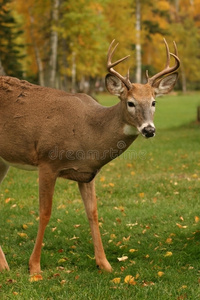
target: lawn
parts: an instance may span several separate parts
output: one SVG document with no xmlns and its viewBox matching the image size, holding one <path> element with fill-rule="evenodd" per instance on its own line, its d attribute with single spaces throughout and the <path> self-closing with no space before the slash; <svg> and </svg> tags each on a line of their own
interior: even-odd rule
<svg viewBox="0 0 200 300">
<path fill-rule="evenodd" d="M 200 125 L 195 122 L 197 106 L 200 105 L 200 94 L 195 93 L 186 95 L 172 95 L 157 99 L 155 123 L 157 131 L 155 138 L 147 140 L 142 137 L 138 138 L 124 154 L 104 167 L 96 179 L 96 185 L 98 200 L 99 221 L 105 250 L 108 259 L 113 267 L 113 273 L 108 274 L 97 269 L 95 265 L 91 236 L 83 205 L 75 182 L 58 179 L 55 191 L 52 217 L 46 230 L 41 263 L 43 271 L 39 281 L 32 281 L 28 271 L 28 261 L 34 245 L 38 223 L 38 197 L 37 193 L 38 183 L 37 173 L 23 171 L 12 168 L 1 186 L 0 200 L 1 204 L 0 235 L 1 245 L 6 255 L 11 271 L 0 273 L 0 299 L 90 299 L 95 300 L 120 299 L 149 300 L 160 299 L 165 300 L 200 299 Z M 110 105 L 116 102 L 116 99 L 107 95 L 100 96 L 102 105 Z"/>
</svg>

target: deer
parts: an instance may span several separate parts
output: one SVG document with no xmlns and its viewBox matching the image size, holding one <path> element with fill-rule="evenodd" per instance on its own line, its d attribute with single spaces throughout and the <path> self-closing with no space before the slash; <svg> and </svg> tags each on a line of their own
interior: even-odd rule
<svg viewBox="0 0 200 300">
<path fill-rule="evenodd" d="M 129 55 L 112 63 L 112 59 L 118 45 L 114 39 L 109 47 L 107 57 L 107 67 L 108 73 L 105 78 L 105 84 L 108 91 L 119 98 L 120 102 L 110 107 L 104 107 L 88 95 L 81 93 L 68 93 L 64 91 L 32 84 L 24 80 L 20 80 L 14 77 L 0 76 L 0 182 L 3 180 L 10 166 L 31 171 L 37 170 L 39 179 L 39 225 L 34 248 L 29 260 L 29 274 L 36 274 L 41 272 L 40 262 L 42 245 L 46 227 L 50 219 L 52 208 L 52 202 L 55 184 L 58 177 L 76 181 L 82 198 L 89 223 L 93 242 L 96 264 L 100 269 L 111 272 L 112 268 L 106 257 L 101 238 L 98 221 L 97 200 L 95 189 L 95 178 L 103 166 L 123 153 L 140 134 L 146 138 L 155 137 L 155 127 L 153 121 L 155 109 L 155 98 L 170 92 L 177 81 L 180 62 L 175 41 L 174 45 L 174 53 L 170 53 L 168 44 L 164 38 L 166 53 L 166 67 L 151 78 L 146 71 L 147 82 L 143 84 L 139 83 L 131 83 L 129 73 L 124 77 L 113 68 L 131 56 Z M 9 270 L 9 266 L 2 248 L 0 246 L 0 271 Z M 170 67 L 171 56 L 175 59 L 174 65 Z"/>
</svg>

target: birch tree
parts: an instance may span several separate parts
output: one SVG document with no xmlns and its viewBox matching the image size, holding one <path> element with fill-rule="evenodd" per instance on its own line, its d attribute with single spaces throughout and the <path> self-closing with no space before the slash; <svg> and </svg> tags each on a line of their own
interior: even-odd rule
<svg viewBox="0 0 200 300">
<path fill-rule="evenodd" d="M 52 17 L 51 36 L 51 42 L 50 49 L 51 47 L 50 66 L 50 81 L 49 83 L 51 87 L 56 87 L 56 80 L 57 62 L 58 44 L 58 31 L 56 30 L 56 26 L 58 26 L 59 10 L 59 0 L 53 0 L 52 7 Z"/>
<path fill-rule="evenodd" d="M 140 0 L 136 0 L 136 36 L 136 83 L 141 83 L 142 77 L 142 63 L 141 46 L 141 5 Z"/>
</svg>

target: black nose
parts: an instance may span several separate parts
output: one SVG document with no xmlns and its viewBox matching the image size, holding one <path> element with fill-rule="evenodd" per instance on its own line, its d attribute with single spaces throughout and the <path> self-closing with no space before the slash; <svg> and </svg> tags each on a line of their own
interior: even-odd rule
<svg viewBox="0 0 200 300">
<path fill-rule="evenodd" d="M 147 138 L 153 137 L 155 134 L 155 128 L 150 125 L 147 126 L 142 129 L 142 134 Z"/>
</svg>

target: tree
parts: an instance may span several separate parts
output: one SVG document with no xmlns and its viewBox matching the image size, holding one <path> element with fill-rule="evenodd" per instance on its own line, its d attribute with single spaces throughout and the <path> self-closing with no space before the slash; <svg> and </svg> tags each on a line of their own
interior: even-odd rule
<svg viewBox="0 0 200 300">
<path fill-rule="evenodd" d="M 22 33 L 14 17 L 10 8 L 10 0 L 3 0 L 0 4 L 0 39 L 1 43 L 0 44 L 0 55 L 1 63 L 7 75 L 14 76 L 21 78 L 23 77 L 23 71 L 21 63 L 21 59 L 24 57 L 22 51 L 23 45 L 17 40 Z"/>
</svg>

